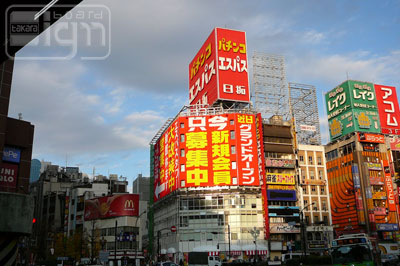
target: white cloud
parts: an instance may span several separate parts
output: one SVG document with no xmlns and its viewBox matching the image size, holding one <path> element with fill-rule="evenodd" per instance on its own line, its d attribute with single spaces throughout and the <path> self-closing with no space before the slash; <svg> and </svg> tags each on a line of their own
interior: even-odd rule
<svg viewBox="0 0 400 266">
<path fill-rule="evenodd" d="M 35 125 L 35 137 L 34 150 L 35 154 L 72 155 L 122 151 L 148 147 L 149 142 L 165 118 L 151 111 L 145 111 L 131 114 L 126 117 L 122 116 L 118 119 L 110 121 L 103 117 L 108 113 L 101 108 L 108 99 L 106 96 L 83 93 L 76 85 L 81 75 L 85 75 L 85 68 L 72 62 L 63 62 L 64 69 L 53 67 L 53 63 L 23 63 L 16 61 L 11 99 L 10 110 L 11 116 L 21 112 L 26 120 Z"/>
</svg>

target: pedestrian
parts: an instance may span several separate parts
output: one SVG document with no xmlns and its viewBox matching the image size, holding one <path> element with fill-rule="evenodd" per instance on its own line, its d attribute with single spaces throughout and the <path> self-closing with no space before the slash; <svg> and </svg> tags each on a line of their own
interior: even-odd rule
<svg viewBox="0 0 400 266">
<path fill-rule="evenodd" d="M 179 266 L 184 266 L 184 263 L 182 259 L 180 259 Z"/>
</svg>

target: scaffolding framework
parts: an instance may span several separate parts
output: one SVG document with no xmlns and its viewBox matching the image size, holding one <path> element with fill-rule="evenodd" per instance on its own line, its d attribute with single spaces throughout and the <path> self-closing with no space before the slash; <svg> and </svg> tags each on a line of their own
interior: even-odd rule
<svg viewBox="0 0 400 266">
<path fill-rule="evenodd" d="M 283 120 L 287 120 L 291 119 L 289 104 L 289 94 L 287 85 L 285 68 L 284 57 L 280 55 L 267 54 L 258 52 L 255 52 L 253 56 L 253 98 L 256 110 L 260 112 L 264 118 L 269 118 L 274 115 L 282 116 Z"/>
<path fill-rule="evenodd" d="M 321 138 L 319 120 L 317 101 L 316 93 L 316 89 L 314 86 L 310 85 L 294 83 L 289 83 L 289 87 L 290 103 L 291 111 L 295 120 L 295 125 L 297 134 L 297 140 L 299 144 L 317 145 L 321 145 Z"/>
</svg>

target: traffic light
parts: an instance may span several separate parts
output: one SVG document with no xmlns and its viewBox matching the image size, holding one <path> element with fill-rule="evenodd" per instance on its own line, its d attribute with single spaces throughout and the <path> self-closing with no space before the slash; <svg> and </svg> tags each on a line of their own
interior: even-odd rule
<svg viewBox="0 0 400 266">
<path fill-rule="evenodd" d="M 35 224 L 36 222 L 36 218 L 33 218 L 32 220 L 32 224 Z"/>
<path fill-rule="evenodd" d="M 219 242 L 217 245 L 217 249 L 219 249 Z"/>
</svg>

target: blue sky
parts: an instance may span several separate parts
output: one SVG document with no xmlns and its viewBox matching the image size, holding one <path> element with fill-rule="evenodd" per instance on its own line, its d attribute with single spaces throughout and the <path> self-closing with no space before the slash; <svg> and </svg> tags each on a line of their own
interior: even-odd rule
<svg viewBox="0 0 400 266">
<path fill-rule="evenodd" d="M 400 87 L 400 1 L 182 1 L 83 1 L 83 4 L 104 5 L 110 10 L 111 53 L 105 60 L 83 60 L 78 56 L 68 60 L 17 60 L 15 64 L 9 115 L 16 118 L 21 111 L 24 119 L 33 123 L 35 127 L 33 158 L 43 159 L 64 166 L 68 158 L 68 166 L 80 166 L 82 171 L 91 174 L 95 166 L 97 174 L 113 173 L 127 177 L 130 182 L 140 173 L 149 176 L 149 148 L 148 143 L 167 118 L 175 116 L 184 104 L 188 104 L 188 64 L 214 27 L 224 27 L 246 31 L 249 60 L 254 51 L 285 55 L 287 81 L 314 85 L 317 89 L 319 111 L 322 134 L 326 143 L 326 119 L 322 98 L 323 93 L 331 89 L 346 79 L 346 74 L 351 79 L 362 80 Z M 26 47 L 16 55 L 21 58 L 33 55 L 41 56 L 49 53 L 49 47 L 40 46 Z M 95 46 L 87 48 L 79 39 L 78 51 L 81 55 L 97 51 Z M 54 44 L 51 48 L 62 55 L 66 48 Z"/>
</svg>

